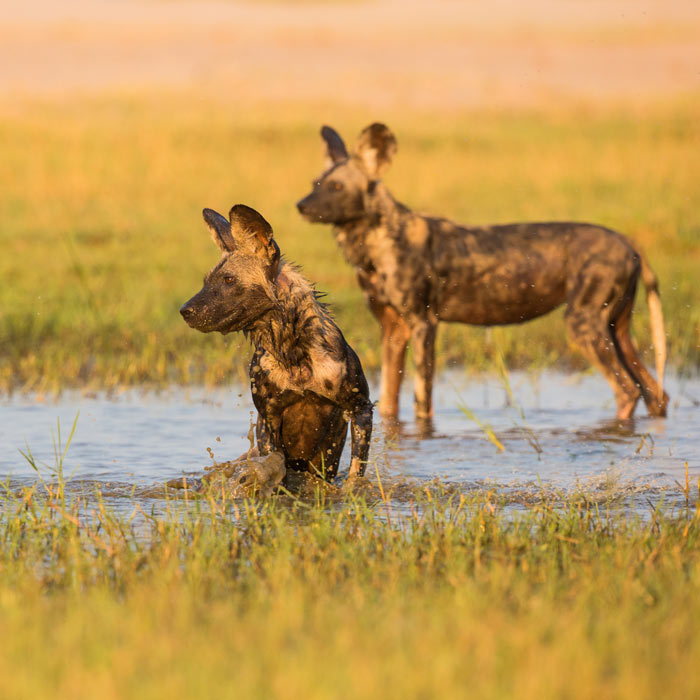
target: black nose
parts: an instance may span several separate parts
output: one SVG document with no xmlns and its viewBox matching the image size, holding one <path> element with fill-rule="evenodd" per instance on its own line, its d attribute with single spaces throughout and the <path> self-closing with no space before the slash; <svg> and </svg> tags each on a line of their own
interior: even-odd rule
<svg viewBox="0 0 700 700">
<path fill-rule="evenodd" d="M 296 203 L 298 211 L 303 214 L 305 213 L 306 205 L 306 201 L 307 200 L 303 199 Z"/>
<path fill-rule="evenodd" d="M 187 304 L 184 304 L 180 309 L 180 313 L 182 317 L 186 319 L 192 317 L 195 313 L 194 309 Z"/>
</svg>

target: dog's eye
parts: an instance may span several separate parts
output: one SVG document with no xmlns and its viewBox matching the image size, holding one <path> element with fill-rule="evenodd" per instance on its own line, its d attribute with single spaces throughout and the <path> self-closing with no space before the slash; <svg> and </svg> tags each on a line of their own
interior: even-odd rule
<svg viewBox="0 0 700 700">
<path fill-rule="evenodd" d="M 333 191 L 340 191 L 344 189 L 344 187 L 343 183 L 336 181 L 331 183 L 330 182 L 330 186 Z"/>
<path fill-rule="evenodd" d="M 233 285 L 235 281 L 235 278 L 232 276 L 228 275 L 224 277 L 224 280 L 225 284 L 229 285 Z"/>
</svg>

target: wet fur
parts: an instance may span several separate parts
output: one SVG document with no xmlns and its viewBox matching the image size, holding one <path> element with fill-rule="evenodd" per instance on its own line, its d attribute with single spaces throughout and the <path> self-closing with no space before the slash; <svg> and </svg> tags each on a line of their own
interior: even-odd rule
<svg viewBox="0 0 700 700">
<path fill-rule="evenodd" d="M 374 123 L 363 131 L 354 150 L 349 154 L 338 133 L 326 126 L 322 130 L 328 154 L 327 168 L 308 195 L 297 204 L 300 212 L 311 221 L 333 224 L 338 245 L 355 269 L 367 302 L 382 327 L 382 383 L 379 407 L 383 416 L 396 417 L 407 343 L 411 340 L 416 366 L 414 410 L 418 418 L 430 418 L 436 330 L 439 320 L 489 326 L 525 322 L 566 303 L 566 325 L 571 340 L 605 376 L 615 393 L 618 418 L 629 418 L 641 396 L 652 416 L 665 416 L 668 397 L 662 389 L 665 343 L 656 277 L 629 240 L 615 231 L 596 225 L 572 222 L 523 223 L 482 227 L 465 227 L 446 219 L 419 215 L 394 199 L 380 179 L 396 151 L 396 139 L 386 126 Z M 636 287 L 640 276 L 648 292 L 659 382 L 654 379 L 642 363 L 628 333 Z"/>
<path fill-rule="evenodd" d="M 367 461 L 372 422 L 372 406 L 367 383 L 358 357 L 348 344 L 315 290 L 296 268 L 282 260 L 270 227 L 258 213 L 238 204 L 231 212 L 231 222 L 210 210 L 204 210 L 204 217 L 223 256 L 206 277 L 201 291 L 182 306 L 181 313 L 189 325 L 204 332 L 217 331 L 223 333 L 241 330 L 250 338 L 254 349 L 250 367 L 251 392 L 258 414 L 256 433 L 258 450 L 263 455 L 279 449 L 284 455 L 286 467 L 318 474 L 329 480 L 335 478 L 350 422 L 351 426 L 351 475 L 362 475 Z"/>
</svg>

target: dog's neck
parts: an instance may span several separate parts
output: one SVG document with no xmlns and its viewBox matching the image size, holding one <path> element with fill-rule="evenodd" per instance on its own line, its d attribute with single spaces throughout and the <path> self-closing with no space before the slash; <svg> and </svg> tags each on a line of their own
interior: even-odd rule
<svg viewBox="0 0 700 700">
<path fill-rule="evenodd" d="M 310 283 L 290 263 L 282 263 L 273 286 L 275 296 L 273 308 L 255 323 L 254 327 L 249 331 L 249 336 L 256 349 L 261 350 L 274 359 L 279 368 L 294 375 L 311 369 L 313 351 L 322 343 L 326 334 L 338 331 L 327 309 L 318 299 L 319 295 Z"/>
<path fill-rule="evenodd" d="M 337 242 L 347 261 L 354 266 L 369 272 L 374 267 L 367 244 L 367 239 L 370 232 L 376 229 L 384 229 L 390 233 L 400 230 L 401 219 L 412 215 L 412 211 L 408 207 L 396 200 L 385 185 L 381 182 L 377 182 L 372 194 L 366 197 L 366 213 L 362 217 L 346 222 L 334 225 L 334 232 Z"/>
</svg>

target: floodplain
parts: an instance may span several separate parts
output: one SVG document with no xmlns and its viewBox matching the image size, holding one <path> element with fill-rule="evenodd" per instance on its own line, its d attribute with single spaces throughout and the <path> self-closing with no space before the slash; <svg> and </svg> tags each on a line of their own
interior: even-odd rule
<svg viewBox="0 0 700 700">
<path fill-rule="evenodd" d="M 700 182 L 700 20 L 695 2 L 522 3 L 500 0 L 485 5 L 360 0 L 328 3 L 36 2 L 9 7 L 0 20 L 0 527 L 0 696 L 13 698 L 346 697 L 621 698 L 700 697 L 700 380 L 700 211 L 696 203 Z M 359 483 L 303 481 L 267 498 L 234 498 L 226 492 L 167 488 L 167 482 L 192 479 L 247 450 L 252 408 L 245 373 L 251 349 L 241 336 L 198 335 L 177 314 L 218 256 L 200 216 L 203 206 L 225 211 L 239 201 L 259 209 L 271 223 L 283 252 L 323 291 L 378 396 L 379 331 L 328 227 L 304 223 L 293 206 L 324 167 L 319 127 L 328 122 L 351 144 L 362 128 L 378 119 L 398 136 L 398 155 L 384 178 L 396 197 L 415 209 L 474 225 L 525 220 L 575 219 L 604 224 L 632 238 L 659 276 L 668 345 L 669 417 L 618 423 L 609 386 L 567 343 L 561 310 L 522 326 L 486 329 L 443 325 L 439 331 L 435 421 L 431 427 L 413 422 L 409 381 L 404 388 L 400 425 L 376 423 L 366 481 Z M 639 290 L 632 329 L 645 362 L 653 367 L 646 303 Z"/>
</svg>

